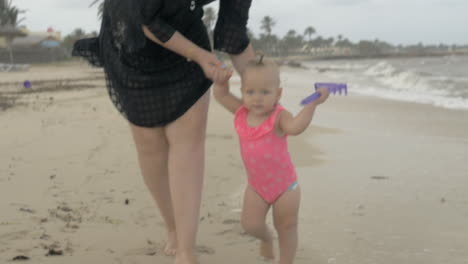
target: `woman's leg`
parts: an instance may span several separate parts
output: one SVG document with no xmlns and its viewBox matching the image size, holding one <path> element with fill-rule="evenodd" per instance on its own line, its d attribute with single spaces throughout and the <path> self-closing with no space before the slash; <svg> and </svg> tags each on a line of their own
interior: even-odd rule
<svg viewBox="0 0 468 264">
<path fill-rule="evenodd" d="M 178 245 L 176 257 L 176 263 L 181 264 L 196 263 L 195 244 L 199 221 L 199 215 L 202 192 L 204 168 L 204 158 L 206 126 L 210 92 L 208 90 L 184 115 L 166 127 L 166 133 L 169 145 L 169 149 L 168 164 L 171 196 L 173 203 L 177 235 Z"/>
<path fill-rule="evenodd" d="M 292 264 L 296 255 L 298 240 L 298 216 L 300 204 L 300 189 L 298 185 L 296 189 L 284 192 L 273 205 L 273 214 L 274 226 L 278 233 L 279 246 L 280 250 L 280 264 Z"/>
<path fill-rule="evenodd" d="M 270 207 L 252 188 L 253 187 L 248 186 L 245 191 L 241 219 L 241 224 L 244 230 L 249 234 L 259 239 L 261 244 L 260 249 L 260 255 L 268 259 L 274 259 L 273 239 L 271 234 L 266 223 L 266 216 Z"/>
<path fill-rule="evenodd" d="M 131 129 L 138 154 L 138 158 L 141 172 L 145 182 L 159 208 L 166 225 L 168 232 L 168 241 L 164 252 L 169 255 L 175 255 L 176 247 L 177 246 L 176 233 L 172 202 L 170 193 L 168 173 L 168 143 L 165 134 L 164 128 L 150 128 L 140 127 L 130 124 Z"/>
</svg>

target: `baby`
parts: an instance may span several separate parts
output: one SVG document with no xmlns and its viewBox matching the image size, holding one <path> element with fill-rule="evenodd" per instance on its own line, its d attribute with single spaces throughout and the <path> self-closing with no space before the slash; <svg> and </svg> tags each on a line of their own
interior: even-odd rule
<svg viewBox="0 0 468 264">
<path fill-rule="evenodd" d="M 272 61 L 263 59 L 263 55 L 259 60 L 249 61 L 242 75 L 241 91 L 242 97 L 238 98 L 229 91 L 229 80 L 232 75 L 232 70 L 226 69 L 214 69 L 214 96 L 218 102 L 235 115 L 234 120 L 235 129 L 239 137 L 241 155 L 248 177 L 248 185 L 245 191 L 241 219 L 241 223 L 246 232 L 261 240 L 260 254 L 264 257 L 270 259 L 274 259 L 273 240 L 266 223 L 266 216 L 271 206 L 273 210 L 273 219 L 275 228 L 278 234 L 280 258 L 279 264 L 292 264 L 296 254 L 298 239 L 298 216 L 300 200 L 300 189 L 297 179 L 297 175 L 288 150 L 287 135 L 300 135 L 309 126 L 317 106 L 327 100 L 329 93 L 326 88 L 319 88 L 320 98 L 308 104 L 295 116 L 279 104 L 282 91 L 280 87 L 280 74 L 278 66 Z"/>
</svg>

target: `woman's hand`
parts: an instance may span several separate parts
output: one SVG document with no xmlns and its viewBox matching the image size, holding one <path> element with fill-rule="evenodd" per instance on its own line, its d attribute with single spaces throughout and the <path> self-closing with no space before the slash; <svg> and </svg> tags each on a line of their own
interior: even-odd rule
<svg viewBox="0 0 468 264">
<path fill-rule="evenodd" d="M 216 55 L 203 49 L 199 48 L 195 54 L 194 54 L 193 58 L 196 63 L 199 64 L 205 74 L 205 76 L 209 79 L 214 81 L 214 74 L 216 69 L 222 69 L 223 65 L 223 64 L 216 56 Z"/>
<path fill-rule="evenodd" d="M 220 86 L 221 87 L 228 87 L 229 85 L 229 79 L 232 77 L 233 71 L 232 69 L 225 67 L 221 68 L 215 68 L 214 72 L 213 73 L 213 79 L 212 79 L 216 87 Z"/>
<path fill-rule="evenodd" d="M 222 62 L 212 53 L 198 46 L 187 39 L 183 35 L 176 31 L 169 40 L 165 42 L 160 41 L 148 28 L 147 26 L 143 26 L 143 30 L 146 36 L 150 39 L 156 43 L 189 59 L 194 61 L 201 66 L 203 70 L 206 77 L 213 80 L 214 68 L 222 68 Z"/>
</svg>

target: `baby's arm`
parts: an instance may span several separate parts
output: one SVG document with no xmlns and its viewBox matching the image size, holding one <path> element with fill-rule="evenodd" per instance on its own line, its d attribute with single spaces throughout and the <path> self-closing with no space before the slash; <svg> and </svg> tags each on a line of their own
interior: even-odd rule
<svg viewBox="0 0 468 264">
<path fill-rule="evenodd" d="M 236 112 L 242 104 L 241 99 L 232 94 L 229 89 L 229 80 L 232 75 L 232 70 L 224 69 L 216 69 L 214 73 L 214 79 L 213 77 L 214 84 L 214 88 L 213 92 L 215 99 L 229 111 L 232 113 Z"/>
<path fill-rule="evenodd" d="M 278 121 L 280 130 L 285 133 L 289 135 L 298 135 L 302 133 L 309 126 L 311 122 L 317 106 L 322 103 L 325 102 L 329 94 L 328 90 L 324 88 L 317 89 L 321 94 L 320 98 L 308 104 L 294 117 L 290 112 L 286 111 L 282 111 L 279 116 L 279 120 Z"/>
</svg>

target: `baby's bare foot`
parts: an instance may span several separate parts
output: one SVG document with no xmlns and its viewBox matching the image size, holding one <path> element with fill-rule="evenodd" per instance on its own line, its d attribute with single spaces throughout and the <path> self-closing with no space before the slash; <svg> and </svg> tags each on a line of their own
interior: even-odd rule
<svg viewBox="0 0 468 264">
<path fill-rule="evenodd" d="M 175 231 L 171 231 L 169 232 L 168 233 L 168 240 L 164 250 L 164 253 L 169 256 L 176 256 L 177 242 L 176 232 Z"/>
<path fill-rule="evenodd" d="M 260 248 L 260 255 L 263 257 L 268 260 L 274 259 L 274 249 L 273 240 L 271 239 L 267 241 L 261 241 Z"/>
</svg>

